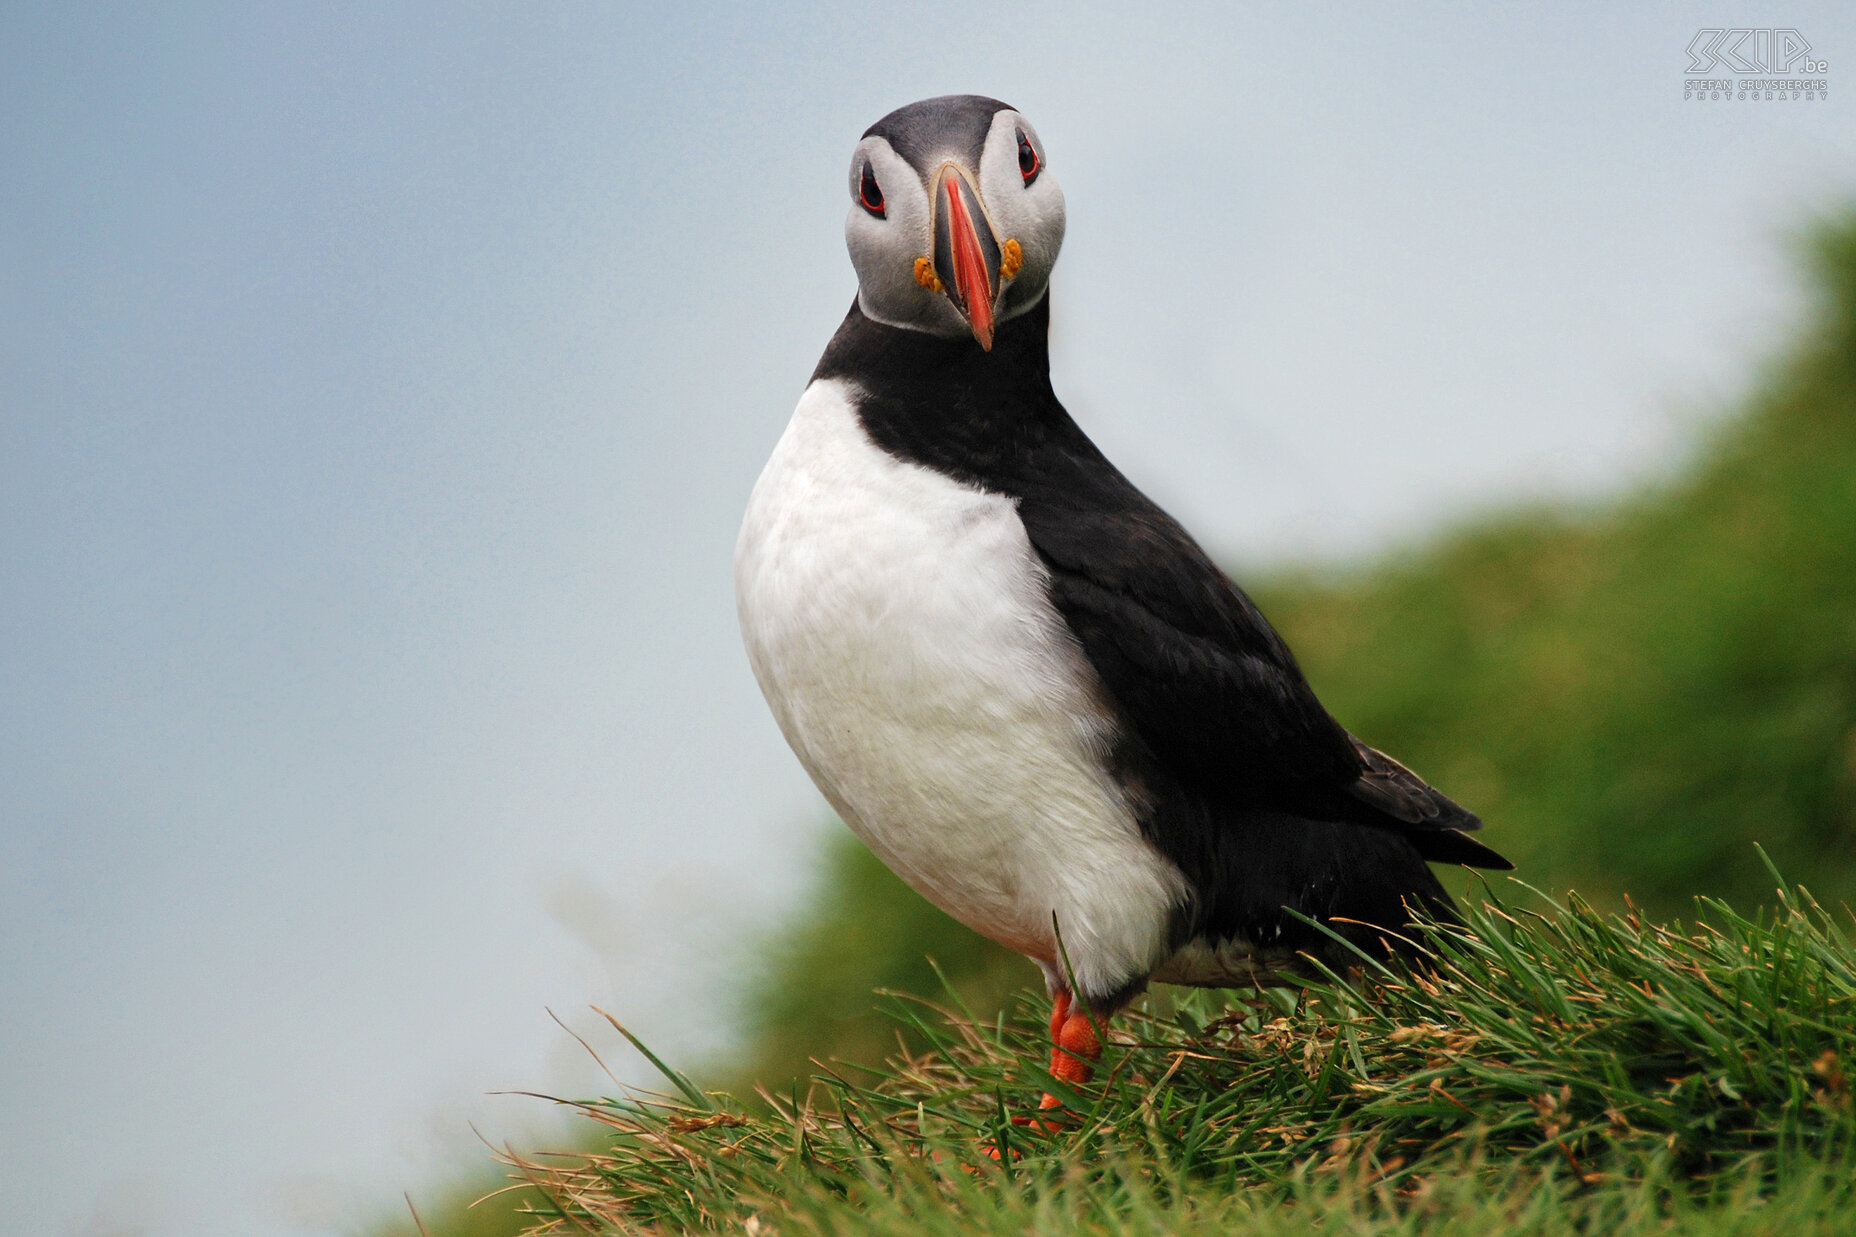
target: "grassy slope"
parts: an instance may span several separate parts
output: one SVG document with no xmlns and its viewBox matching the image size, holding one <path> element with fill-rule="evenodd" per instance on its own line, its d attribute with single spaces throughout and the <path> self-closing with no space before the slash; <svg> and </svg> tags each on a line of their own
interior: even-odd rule
<svg viewBox="0 0 1856 1237">
<path fill-rule="evenodd" d="M 1603 906 L 1623 891 L 1667 914 L 1701 891 L 1756 903 L 1770 892 L 1748 840 L 1760 840 L 1785 870 L 1830 900 L 1856 900 L 1856 214 L 1820 229 L 1810 254 L 1822 295 L 1814 330 L 1769 370 L 1741 413 L 1712 434 L 1680 479 L 1595 513 L 1529 511 L 1482 523 L 1419 552 L 1337 577 L 1278 577 L 1254 589 L 1337 716 L 1366 738 L 1398 754 L 1489 819 L 1488 839 L 1515 858 L 1535 885 L 1580 888 Z M 790 925 L 776 940 L 743 1019 L 755 1052 L 744 1077 L 803 1076 L 814 1054 L 869 1062 L 894 1043 L 895 1025 L 870 1014 L 871 990 L 939 991 L 923 953 L 932 953 L 962 995 L 983 1012 L 1005 1008 L 1033 972 L 927 907 L 846 836 L 836 835 L 821 858 L 817 917 Z M 457 1206 L 425 1207 L 433 1232 L 484 1237 L 514 1230 L 511 1221 L 482 1214 L 470 1229 L 456 1224 Z"/>
<path fill-rule="evenodd" d="M 1141 1232 L 1195 1228 L 1258 1231 L 1645 1231 L 1671 1219 L 1696 1232 L 1806 1231 L 1818 1216 L 1856 1228 L 1856 1113 L 1843 1063 L 1856 1063 L 1856 953 L 1835 916 L 1799 897 L 1752 922 L 1715 903 L 1690 927 L 1603 916 L 1576 902 L 1535 914 L 1478 906 L 1464 928 L 1434 937 L 1433 968 L 1380 974 L 1362 989 L 1338 981 L 1252 995 L 1246 1002 L 1198 993 L 1163 1016 L 1135 1016 L 1105 1054 L 1101 1082 L 1069 1091 L 1042 1070 L 1040 1004 L 1027 1000 L 1016 1021 L 994 1025 L 903 1006 L 925 1049 L 879 1074 L 846 1067 L 755 1109 L 671 1075 L 677 1098 L 654 1102 L 595 1100 L 583 1109 L 608 1129 L 611 1145 L 594 1158 L 523 1163 L 545 1187 L 558 1234 L 589 1224 L 605 1230 L 937 1233 L 958 1231 Z M 1047 1087 L 1064 1095 L 1075 1117 L 1052 1132 L 1013 1124 Z"/>
</svg>

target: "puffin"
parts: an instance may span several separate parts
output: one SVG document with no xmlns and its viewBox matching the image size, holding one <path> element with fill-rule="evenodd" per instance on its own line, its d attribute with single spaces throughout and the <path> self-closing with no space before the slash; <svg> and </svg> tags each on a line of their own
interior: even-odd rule
<svg viewBox="0 0 1856 1237">
<path fill-rule="evenodd" d="M 1449 920 L 1455 909 L 1430 863 L 1509 869 L 1509 861 L 1469 836 L 1482 822 L 1398 761 L 1354 737 L 1320 703 L 1281 636 L 1185 529 L 1121 474 L 1068 414 L 1053 389 L 1049 357 L 1050 281 L 1065 232 L 1065 202 L 1036 129 L 1022 113 L 994 98 L 956 94 L 907 104 L 867 128 L 851 154 L 846 239 L 859 287 L 751 493 L 733 558 L 739 621 L 752 671 L 790 748 L 842 821 L 898 876 L 954 919 L 1039 965 L 1052 1001 L 1050 1075 L 1071 1086 L 1088 1082 L 1106 1021 L 1153 984 L 1253 987 L 1317 961 L 1339 969 L 1411 949 L 1415 916 Z"/>
</svg>

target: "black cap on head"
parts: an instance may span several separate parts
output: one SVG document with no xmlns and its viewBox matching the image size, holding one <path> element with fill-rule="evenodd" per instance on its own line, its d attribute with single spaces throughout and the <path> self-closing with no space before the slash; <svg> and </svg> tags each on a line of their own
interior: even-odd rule
<svg viewBox="0 0 1856 1237">
<path fill-rule="evenodd" d="M 878 136 L 885 138 L 897 154 L 925 176 L 934 157 L 939 154 L 954 155 L 971 167 L 977 167 L 995 113 L 1013 108 L 999 100 L 977 95 L 947 95 L 914 102 L 892 111 L 867 129 L 863 137 Z"/>
</svg>

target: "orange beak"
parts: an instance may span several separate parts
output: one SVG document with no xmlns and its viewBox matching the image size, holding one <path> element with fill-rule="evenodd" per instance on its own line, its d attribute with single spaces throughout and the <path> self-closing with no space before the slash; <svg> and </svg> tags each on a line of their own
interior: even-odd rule
<svg viewBox="0 0 1856 1237">
<path fill-rule="evenodd" d="M 999 291 L 1000 247 L 979 206 L 976 192 L 953 163 L 943 165 L 936 187 L 934 266 L 947 294 L 966 319 L 981 348 L 990 352 L 994 330 L 994 303 Z"/>
</svg>

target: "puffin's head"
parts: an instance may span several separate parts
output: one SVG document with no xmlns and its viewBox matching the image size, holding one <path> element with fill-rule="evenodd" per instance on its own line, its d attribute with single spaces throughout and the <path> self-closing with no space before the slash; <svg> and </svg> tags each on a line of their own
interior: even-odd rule
<svg viewBox="0 0 1856 1237">
<path fill-rule="evenodd" d="M 996 324 L 1031 309 L 1044 294 L 1064 235 L 1065 211 L 1063 193 L 1045 167 L 1044 148 L 1029 122 L 1006 104 L 979 95 L 933 97 L 895 110 L 868 129 L 854 151 L 850 171 L 851 207 L 846 225 L 847 244 L 860 282 L 859 303 L 866 316 L 888 324 L 948 336 L 971 335 L 989 351 Z"/>
</svg>

